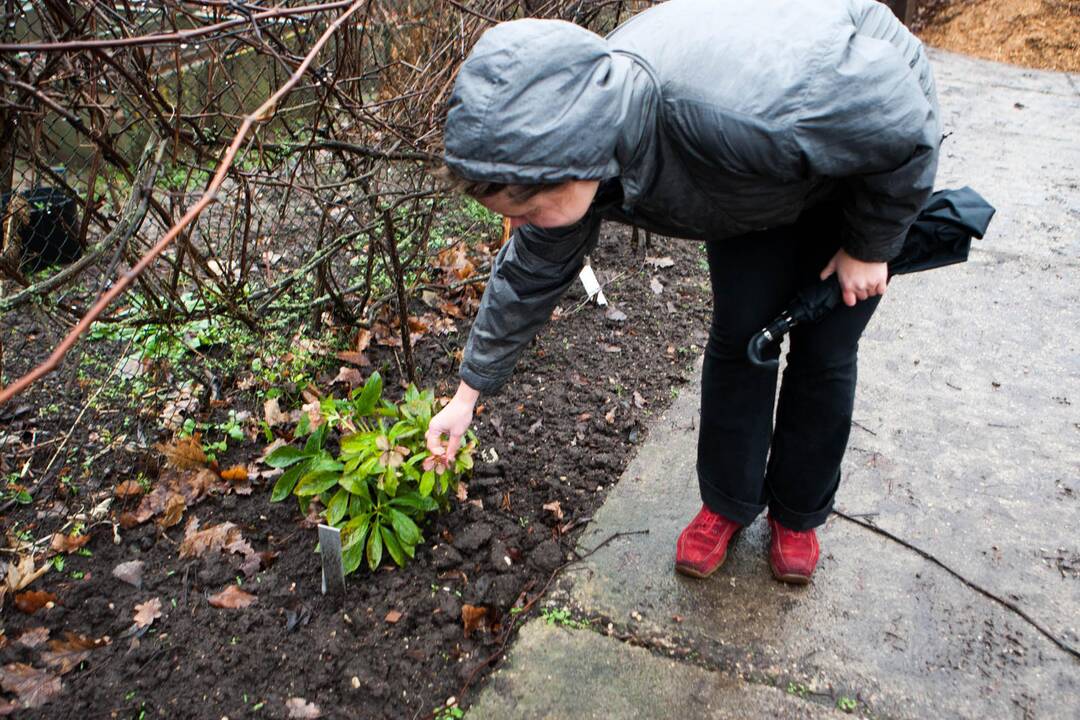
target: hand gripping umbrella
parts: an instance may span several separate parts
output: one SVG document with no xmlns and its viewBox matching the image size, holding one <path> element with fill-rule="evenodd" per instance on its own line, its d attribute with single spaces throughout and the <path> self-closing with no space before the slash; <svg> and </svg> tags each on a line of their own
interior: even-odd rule
<svg viewBox="0 0 1080 720">
<path fill-rule="evenodd" d="M 888 265 L 888 276 L 922 271 L 967 261 L 972 237 L 982 238 L 996 210 L 969 186 L 956 190 L 942 190 L 933 194 L 910 229 L 901 252 Z M 778 368 L 778 359 L 764 357 L 770 345 L 778 345 L 784 336 L 797 325 L 818 321 L 841 302 L 842 293 L 837 276 L 835 272 L 827 278 L 800 291 L 785 311 L 751 338 L 747 347 L 748 360 L 757 367 Z"/>
</svg>

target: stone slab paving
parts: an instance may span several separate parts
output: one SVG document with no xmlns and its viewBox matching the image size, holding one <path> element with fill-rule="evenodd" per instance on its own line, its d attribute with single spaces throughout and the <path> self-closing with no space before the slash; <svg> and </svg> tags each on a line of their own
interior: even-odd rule
<svg viewBox="0 0 1080 720">
<path fill-rule="evenodd" d="M 861 343 L 859 397 L 837 508 L 931 554 L 973 583 L 1022 610 L 1062 643 L 1080 649 L 1080 79 L 932 52 L 947 133 L 938 187 L 975 186 L 1000 212 L 966 265 L 896 279 Z M 725 567 L 705 582 L 672 573 L 675 537 L 700 504 L 694 467 L 699 388 L 690 385 L 661 419 L 579 543 L 584 552 L 617 532 L 649 531 L 614 539 L 566 575 L 552 600 L 572 608 L 600 631 L 554 629 L 531 622 L 470 713 L 472 718 L 721 717 L 729 706 L 741 717 L 794 717 L 768 704 L 779 696 L 810 714 L 839 698 L 858 698 L 858 713 L 883 718 L 1079 718 L 1080 662 L 1020 616 L 896 541 L 835 515 L 821 531 L 823 560 L 810 588 L 790 588 L 772 581 L 765 558 L 767 532 L 761 519 L 742 533 Z M 608 622 L 615 637 L 632 638 L 650 651 L 603 635 Z M 717 689 L 701 694 L 679 690 L 702 682 Z M 574 708 L 616 708 L 605 714 L 577 714 Z M 660 714 L 634 712 L 634 706 L 672 708 Z"/>
</svg>

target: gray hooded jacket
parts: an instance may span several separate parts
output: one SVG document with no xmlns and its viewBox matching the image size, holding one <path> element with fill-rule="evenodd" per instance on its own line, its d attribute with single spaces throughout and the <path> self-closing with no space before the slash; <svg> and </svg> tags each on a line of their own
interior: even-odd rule
<svg viewBox="0 0 1080 720">
<path fill-rule="evenodd" d="M 575 179 L 616 180 L 621 193 L 602 192 L 581 222 L 562 228 L 519 227 L 497 256 L 459 371 L 466 384 L 485 392 L 495 391 L 507 381 L 520 353 L 547 319 L 597 241 L 601 219 L 622 221 L 669 236 L 719 242 L 757 230 L 787 224 L 838 186 L 845 185 L 844 235 L 839 242 L 854 258 L 887 261 L 899 251 L 906 233 L 932 189 L 941 137 L 933 78 L 922 47 L 885 6 L 872 0 L 672 0 L 634 16 L 606 38 L 562 21 L 527 19 L 496 25 L 482 36 L 460 70 L 451 99 L 445 134 L 445 161 L 456 173 L 473 180 L 528 184 Z"/>
</svg>

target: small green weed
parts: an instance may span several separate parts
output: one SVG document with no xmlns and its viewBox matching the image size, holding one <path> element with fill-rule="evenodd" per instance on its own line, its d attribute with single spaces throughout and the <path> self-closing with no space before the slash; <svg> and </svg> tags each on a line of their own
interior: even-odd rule
<svg viewBox="0 0 1080 720">
<path fill-rule="evenodd" d="M 541 615 L 549 625 L 557 624 L 561 626 L 576 629 L 587 629 L 591 623 L 588 619 L 582 620 L 578 620 L 574 619 L 569 609 L 563 608 L 542 608 Z"/>
<path fill-rule="evenodd" d="M 853 713 L 857 710 L 858 704 L 856 699 L 844 696 L 842 696 L 837 699 L 837 708 L 846 713 Z"/>
</svg>

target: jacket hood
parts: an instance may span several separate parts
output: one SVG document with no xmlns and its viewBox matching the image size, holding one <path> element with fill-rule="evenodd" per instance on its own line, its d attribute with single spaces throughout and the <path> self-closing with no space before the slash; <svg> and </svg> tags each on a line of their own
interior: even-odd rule
<svg viewBox="0 0 1080 720">
<path fill-rule="evenodd" d="M 452 92 L 445 129 L 445 162 L 454 172 L 469 180 L 518 184 L 552 183 L 572 179 L 604 179 L 620 175 L 619 156 L 634 153 L 635 139 L 627 139 L 627 133 L 641 135 L 641 99 L 635 88 L 642 73 L 632 58 L 612 51 L 605 39 L 573 23 L 556 20 L 523 19 L 499 24 L 485 32 L 461 67 Z"/>
</svg>

